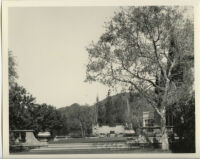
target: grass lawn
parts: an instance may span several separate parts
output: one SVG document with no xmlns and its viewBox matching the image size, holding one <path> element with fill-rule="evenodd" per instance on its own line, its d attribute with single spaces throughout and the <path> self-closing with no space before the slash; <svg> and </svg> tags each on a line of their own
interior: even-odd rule
<svg viewBox="0 0 200 159">
<path fill-rule="evenodd" d="M 108 143 L 108 145 L 111 143 L 121 142 L 125 142 L 127 139 L 127 137 L 105 137 L 103 138 L 74 138 L 62 139 L 58 141 L 50 141 L 49 143 L 49 147 L 43 149 L 43 148 L 37 150 L 33 150 L 24 152 L 12 153 L 15 154 L 132 154 L 139 153 L 137 154 L 152 153 L 171 153 L 171 151 L 164 151 L 158 148 L 146 147 L 125 148 L 111 148 L 107 147 L 103 148 L 91 149 L 89 147 L 85 149 L 81 149 L 79 142 L 80 143 Z M 70 148 L 72 142 L 73 144 L 73 146 L 77 144 L 77 149 L 71 149 L 67 147 L 69 146 Z M 53 144 L 53 149 L 52 147 Z M 55 143 L 55 147 L 54 145 Z"/>
<path fill-rule="evenodd" d="M 86 150 L 58 150 L 44 151 L 46 150 L 42 151 L 36 151 L 26 152 L 12 153 L 10 154 L 20 155 L 25 154 L 23 155 L 28 154 L 45 154 L 43 155 L 48 154 L 143 154 L 148 153 L 146 154 L 157 153 L 171 153 L 171 151 L 164 151 L 160 149 L 144 148 L 139 148 L 141 149 L 123 150 L 108 150 L 104 149 L 94 150 L 88 150 L 90 149 Z"/>
</svg>

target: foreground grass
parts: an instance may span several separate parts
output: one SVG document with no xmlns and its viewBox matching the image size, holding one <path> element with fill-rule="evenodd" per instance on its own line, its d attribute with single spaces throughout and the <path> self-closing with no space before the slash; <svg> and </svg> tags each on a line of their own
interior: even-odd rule
<svg viewBox="0 0 200 159">
<path fill-rule="evenodd" d="M 141 148 L 139 149 L 135 149 L 127 150 L 129 149 L 123 150 L 115 150 L 105 149 L 91 150 L 87 149 L 89 150 L 82 150 L 78 149 L 74 150 L 58 150 L 44 151 L 46 150 L 42 151 L 35 151 L 25 152 L 13 153 L 11 154 L 15 155 L 13 154 L 18 155 L 16 154 L 20 155 L 25 154 L 23 155 L 28 154 L 44 154 L 42 155 L 49 154 L 75 154 L 73 155 L 78 154 L 143 154 L 148 153 L 146 154 L 157 153 L 171 153 L 171 151 L 164 151 L 160 149 L 146 148 Z"/>
</svg>

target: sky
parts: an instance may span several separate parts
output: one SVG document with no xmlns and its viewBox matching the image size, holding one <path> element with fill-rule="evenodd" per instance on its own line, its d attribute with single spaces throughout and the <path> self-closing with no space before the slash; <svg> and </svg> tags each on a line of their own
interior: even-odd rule
<svg viewBox="0 0 200 159">
<path fill-rule="evenodd" d="M 19 78 L 18 81 L 29 93 L 36 97 L 36 102 L 40 104 L 45 103 L 50 104 L 58 108 L 70 105 L 74 103 L 85 104 L 94 104 L 98 95 L 100 100 L 104 99 L 107 95 L 108 89 L 107 87 L 98 83 L 84 83 L 85 78 L 86 66 L 88 58 L 88 54 L 85 48 L 93 41 L 97 41 L 100 35 L 105 31 L 104 22 L 109 20 L 114 14 L 116 7 L 47 7 L 25 7 L 19 8 L 9 8 L 8 17 L 8 40 L 9 50 L 11 50 L 16 57 L 17 65 L 17 70 Z"/>
</svg>

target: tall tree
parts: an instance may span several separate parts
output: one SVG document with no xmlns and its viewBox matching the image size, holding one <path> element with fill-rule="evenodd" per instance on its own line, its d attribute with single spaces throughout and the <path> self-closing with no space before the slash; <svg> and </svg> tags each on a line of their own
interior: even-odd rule
<svg viewBox="0 0 200 159">
<path fill-rule="evenodd" d="M 105 108 L 106 112 L 105 117 L 106 124 L 111 126 L 115 125 L 115 118 L 114 114 L 113 114 L 115 110 L 113 104 L 112 97 L 110 95 L 110 89 L 108 92 L 107 98 L 105 104 Z"/>
<path fill-rule="evenodd" d="M 104 104 L 101 102 L 99 102 L 98 105 L 98 124 L 102 125 L 105 124 L 106 124 L 105 119 L 106 113 L 105 104 Z"/>
<path fill-rule="evenodd" d="M 89 62 L 87 66 L 86 77 L 88 81 L 97 81 L 110 86 L 115 86 L 120 85 L 126 88 L 132 87 L 144 97 L 152 106 L 161 118 L 162 142 L 162 149 L 169 150 L 168 136 L 166 128 L 166 108 L 175 100 L 172 95 L 176 93 L 177 86 L 174 82 L 172 76 L 172 71 L 176 68 L 178 64 L 184 65 L 185 62 L 184 57 L 187 55 L 193 55 L 193 25 L 192 21 L 184 19 L 182 8 L 174 7 L 157 7 L 151 6 L 149 7 L 131 7 L 123 8 L 113 17 L 111 21 L 107 23 L 106 32 L 102 35 L 97 43 L 92 43 L 87 49 L 89 56 Z M 152 90 L 158 89 L 161 93 L 157 94 Z M 155 82 L 158 77 L 159 79 L 159 83 Z M 160 99 L 160 103 L 158 105 L 158 99 Z M 173 52 L 173 57 L 171 56 L 171 52 Z"/>
<path fill-rule="evenodd" d="M 16 60 L 12 52 L 13 51 L 8 51 L 9 58 L 8 60 L 8 64 L 9 84 L 9 128 L 12 129 L 27 129 L 29 126 L 31 122 L 31 118 L 29 112 L 29 108 L 33 107 L 35 102 L 35 98 L 30 94 L 26 91 L 26 89 L 21 86 L 18 84 L 17 84 L 16 80 L 18 77 L 17 71 L 16 68 Z"/>
</svg>

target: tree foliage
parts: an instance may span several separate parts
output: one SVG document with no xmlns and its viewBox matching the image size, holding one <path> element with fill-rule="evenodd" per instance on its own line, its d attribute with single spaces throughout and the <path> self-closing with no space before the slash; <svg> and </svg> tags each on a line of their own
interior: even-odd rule
<svg viewBox="0 0 200 159">
<path fill-rule="evenodd" d="M 9 93 L 9 125 L 11 130 L 14 129 L 24 129 L 29 127 L 32 121 L 32 119 L 29 113 L 29 109 L 33 108 L 35 103 L 35 98 L 34 98 L 30 95 L 27 92 L 24 88 L 15 83 L 15 85 L 10 88 Z"/>
<path fill-rule="evenodd" d="M 121 125 L 128 126 L 126 125 L 132 123 L 133 128 L 135 131 L 139 128 L 142 127 L 142 117 L 143 111 L 153 111 L 153 108 L 144 100 L 143 100 L 142 96 L 137 93 L 131 92 L 133 93 L 120 93 L 116 95 L 112 96 L 107 96 L 104 100 L 100 101 L 96 104 L 98 108 L 98 124 L 101 125 L 111 125 L 109 126 Z M 129 105 L 129 113 L 128 110 L 128 103 Z M 129 103 L 126 102 L 128 101 Z"/>
<path fill-rule="evenodd" d="M 172 104 L 181 99 L 182 98 L 178 98 L 179 86 L 183 87 L 183 80 L 181 85 L 177 84 L 179 77 L 178 67 L 184 65 L 188 62 L 188 57 L 193 56 L 194 49 L 193 20 L 185 19 L 182 7 L 165 7 L 149 6 L 147 7 L 129 7 L 123 8 L 118 12 L 115 15 L 107 24 L 105 33 L 102 35 L 97 43 L 92 42 L 87 49 L 89 56 L 89 61 L 87 66 L 86 77 L 87 81 L 97 81 L 107 85 L 115 87 L 119 85 L 124 87 L 127 89 L 133 86 L 134 90 L 142 95 L 161 117 L 161 122 L 163 138 L 163 148 L 168 149 L 166 126 L 166 109 Z M 155 90 L 160 93 L 155 93 Z"/>
<path fill-rule="evenodd" d="M 130 8 L 123 9 L 113 17 L 111 21 L 107 23 L 106 31 L 100 38 L 100 40 L 96 43 L 92 43 L 87 49 L 89 56 L 89 62 L 87 66 L 87 81 L 99 81 L 105 84 L 117 86 L 116 84 L 127 86 L 134 86 L 135 90 L 141 92 L 153 102 L 158 97 L 151 98 L 153 94 L 148 94 L 153 87 L 165 91 L 165 85 L 162 87 L 156 83 L 156 78 L 162 73 L 164 76 L 164 81 L 172 80 L 171 73 L 175 66 L 179 64 L 180 59 L 183 59 L 185 55 L 189 55 L 193 54 L 193 25 L 189 20 L 185 21 L 182 17 L 182 14 L 178 12 L 176 8 L 168 7 L 128 7 Z M 170 49 L 175 52 L 173 59 L 170 59 Z M 174 48 L 171 47 L 172 39 L 175 44 Z"/>
<path fill-rule="evenodd" d="M 75 103 L 70 106 L 67 106 L 64 108 L 59 109 L 59 111 L 64 117 L 63 123 L 64 127 L 61 129 L 67 130 L 60 133 L 67 135 L 65 134 L 70 134 L 75 137 L 84 137 L 92 134 L 92 126 L 94 119 L 94 115 L 93 108 L 86 105 L 80 105 L 76 103 Z"/>
<path fill-rule="evenodd" d="M 35 98 L 26 91 L 26 89 L 16 83 L 14 87 L 13 85 L 9 92 L 9 125 L 11 130 L 13 130 L 20 129 L 18 130 L 29 129 L 37 131 L 35 132 L 45 131 L 49 131 L 53 134 L 58 130 L 62 128 L 62 119 L 60 114 L 56 109 L 56 108 L 50 105 L 44 104 L 36 104 Z"/>
</svg>

